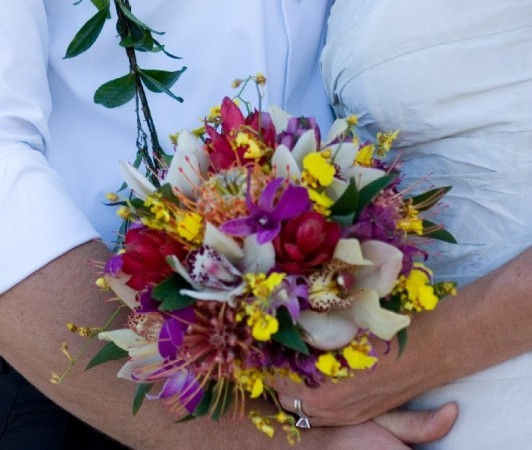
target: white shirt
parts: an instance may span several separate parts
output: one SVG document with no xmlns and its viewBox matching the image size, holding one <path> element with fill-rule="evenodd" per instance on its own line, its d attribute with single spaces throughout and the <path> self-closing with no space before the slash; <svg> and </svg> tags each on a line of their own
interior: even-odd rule
<svg viewBox="0 0 532 450">
<path fill-rule="evenodd" d="M 457 238 L 459 245 L 437 245 L 428 263 L 441 278 L 459 281 L 463 285 L 494 269 L 532 245 L 532 0 L 506 0 L 502 2 L 447 0 L 336 0 L 331 12 L 328 37 L 322 60 L 324 77 L 328 92 L 339 114 L 359 113 L 364 134 L 373 135 L 378 131 L 400 129 L 392 157 L 400 156 L 405 162 L 403 168 L 410 178 L 407 183 L 424 178 L 435 186 L 453 185 L 440 218 Z M 532 354 L 528 353 L 499 365 L 433 390 L 415 399 L 414 408 L 434 407 L 450 400 L 458 401 L 460 411 L 458 420 L 448 437 L 426 448 L 458 450 L 532 449 L 532 420 L 528 413 L 532 399 Z"/>
<path fill-rule="evenodd" d="M 1 293 L 51 260 L 83 242 L 102 236 L 106 243 L 112 243 L 119 224 L 114 208 L 104 206 L 106 192 L 116 191 L 121 185 L 117 167 L 118 160 L 135 160 L 136 119 L 133 101 L 112 111 L 93 103 L 93 93 L 102 83 L 128 73 L 127 57 L 116 39 L 115 12 L 92 49 L 73 59 L 63 59 L 68 44 L 78 30 L 97 10 L 88 1 L 75 6 L 69 1 L 46 0 L 19 0 L 3 3 L 0 18 L 0 286 Z M 221 103 L 223 96 L 235 94 L 231 81 L 261 72 L 267 77 L 265 104 L 276 103 L 294 115 L 314 115 L 326 131 L 332 119 L 317 65 L 330 0 L 235 0 L 222 2 L 214 0 L 174 1 L 151 0 L 132 2 L 133 12 L 144 22 L 156 30 L 166 32 L 163 36 L 153 35 L 173 54 L 184 58 L 176 61 L 159 54 L 139 54 L 140 67 L 151 69 L 177 70 L 184 65 L 188 68 L 171 90 L 185 100 L 181 105 L 163 94 L 147 93 L 161 144 L 169 154 L 172 150 L 168 135 L 184 128 L 196 128 L 211 107 Z M 249 100 L 257 104 L 254 90 L 248 90 Z"/>
</svg>

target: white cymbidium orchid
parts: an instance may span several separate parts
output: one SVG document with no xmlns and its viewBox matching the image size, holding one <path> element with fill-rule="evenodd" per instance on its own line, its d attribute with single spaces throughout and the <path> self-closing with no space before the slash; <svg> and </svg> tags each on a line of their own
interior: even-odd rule
<svg viewBox="0 0 532 450">
<path fill-rule="evenodd" d="M 123 365 L 118 373 L 118 377 L 133 381 L 137 381 L 147 378 L 155 369 L 160 367 L 163 362 L 163 359 L 158 350 L 158 343 L 153 339 L 148 339 L 148 335 L 152 337 L 157 336 L 161 326 L 161 322 L 154 320 L 142 320 L 133 322 L 135 329 L 129 328 L 120 329 L 109 331 L 105 331 L 98 333 L 98 338 L 102 340 L 113 342 L 118 347 L 128 352 L 130 359 Z M 126 283 L 129 278 L 126 274 L 121 273 L 116 276 L 105 274 L 105 279 L 108 284 L 116 295 L 132 310 L 139 306 L 137 298 L 136 291 L 129 287 Z"/>
<path fill-rule="evenodd" d="M 321 146 L 332 154 L 331 160 L 339 170 L 339 176 L 335 176 L 332 184 L 326 187 L 325 191 L 329 198 L 335 201 L 341 196 L 349 184 L 349 180 L 353 179 L 359 190 L 371 182 L 385 175 L 384 170 L 356 165 L 355 162 L 359 147 L 352 142 L 336 142 L 348 128 L 347 122 L 343 119 L 337 119 L 331 128 L 326 142 Z M 278 145 L 272 157 L 272 166 L 277 176 L 287 178 L 291 180 L 299 180 L 302 174 L 303 160 L 309 154 L 320 151 L 316 142 L 314 130 L 310 129 L 302 134 L 291 151 L 285 144 Z M 277 108 L 274 113 L 274 122 L 285 126 L 290 117 L 283 111 Z"/>
<path fill-rule="evenodd" d="M 332 156 L 332 160 L 339 169 L 341 178 L 335 177 L 332 184 L 326 188 L 326 192 L 329 197 L 334 200 L 338 199 L 348 186 L 349 180 L 353 179 L 355 181 L 358 191 L 373 181 L 386 175 L 386 172 L 380 169 L 361 166 L 354 163 L 358 152 L 358 146 L 351 142 L 343 142 L 341 143 L 332 144 L 327 147 L 331 152 Z"/>
<path fill-rule="evenodd" d="M 393 246 L 380 241 L 370 240 L 360 245 L 358 239 L 340 239 L 330 264 L 310 280 L 309 291 L 309 301 L 312 310 L 302 311 L 298 321 L 304 330 L 309 343 L 316 348 L 325 350 L 338 349 L 348 344 L 356 335 L 360 329 L 366 329 L 382 339 L 389 340 L 400 330 L 409 325 L 410 317 L 381 308 L 379 299 L 389 294 L 392 290 L 402 266 L 402 253 Z"/>
<path fill-rule="evenodd" d="M 136 333 L 130 329 L 121 329 L 105 332 L 99 332 L 98 337 L 102 340 L 111 341 L 120 348 L 128 352 L 130 360 L 122 366 L 117 375 L 118 377 L 137 382 L 148 378 L 155 370 L 160 368 L 164 361 L 159 352 L 157 342 L 151 342 L 144 337 Z"/>
<path fill-rule="evenodd" d="M 177 257 L 171 256 L 167 259 L 172 268 L 190 284 L 193 289 L 182 289 L 180 293 L 196 299 L 229 302 L 233 307 L 236 298 L 245 292 L 246 286 L 242 277 L 242 273 L 266 273 L 275 265 L 275 252 L 271 242 L 259 246 L 255 234 L 245 237 L 243 248 L 232 238 L 222 232 L 212 224 L 207 223 L 201 252 L 196 259 L 196 266 L 187 268 Z"/>
<path fill-rule="evenodd" d="M 132 310 L 139 305 L 137 297 L 137 291 L 130 287 L 126 284 L 130 277 L 130 276 L 121 271 L 114 276 L 108 273 L 104 274 L 104 278 L 107 284 L 116 295 Z"/>
<path fill-rule="evenodd" d="M 195 136 L 188 130 L 184 130 L 179 133 L 177 149 L 173 157 L 169 168 L 163 182 L 168 183 L 186 196 L 190 198 L 194 197 L 194 189 L 201 184 L 203 179 L 207 176 L 207 172 L 210 164 L 208 157 L 204 150 L 201 140 Z M 131 190 L 133 190 L 138 197 L 144 199 L 155 192 L 156 188 L 141 172 L 132 165 L 124 161 L 119 161 L 119 170 L 124 180 Z"/>
<path fill-rule="evenodd" d="M 272 120 L 274 126 L 278 133 L 287 129 L 289 120 L 292 116 L 277 105 L 269 105 L 268 111 Z"/>
<path fill-rule="evenodd" d="M 182 130 L 178 135 L 176 152 L 172 159 L 165 181 L 189 198 L 195 197 L 194 191 L 197 186 L 201 185 L 202 181 L 206 178 L 210 163 L 207 155 L 204 150 L 202 141 L 188 130 Z"/>
<path fill-rule="evenodd" d="M 119 161 L 119 170 L 125 182 L 128 186 L 139 198 L 144 199 L 155 192 L 156 189 L 154 185 L 132 165 L 124 161 Z"/>
</svg>

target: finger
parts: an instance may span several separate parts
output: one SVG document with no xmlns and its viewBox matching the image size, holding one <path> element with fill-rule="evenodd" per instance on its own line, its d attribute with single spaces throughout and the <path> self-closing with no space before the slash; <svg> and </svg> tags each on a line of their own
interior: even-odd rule
<svg viewBox="0 0 532 450">
<path fill-rule="evenodd" d="M 455 402 L 450 402 L 435 410 L 419 411 L 413 411 L 395 410 L 384 414 L 373 419 L 373 421 L 389 431 L 401 440 L 405 442 L 414 443 L 426 443 L 436 441 L 446 435 L 451 429 L 455 422 L 458 415 L 458 408 Z"/>
<path fill-rule="evenodd" d="M 344 414 L 339 410 L 329 411 L 315 408 L 308 402 L 301 400 L 301 411 L 304 416 L 308 418 L 312 426 L 321 427 L 333 427 L 347 425 L 354 425 L 355 423 L 352 419 Z M 279 395 L 278 398 L 281 405 L 284 410 L 298 416 L 302 416 L 296 410 L 294 397 L 282 395 Z"/>
<path fill-rule="evenodd" d="M 295 399 L 294 397 L 281 394 L 277 396 L 282 407 L 285 411 L 290 412 L 296 414 Z M 301 408 L 303 413 L 308 416 L 307 410 L 304 406 L 302 400 L 301 403 Z"/>
</svg>

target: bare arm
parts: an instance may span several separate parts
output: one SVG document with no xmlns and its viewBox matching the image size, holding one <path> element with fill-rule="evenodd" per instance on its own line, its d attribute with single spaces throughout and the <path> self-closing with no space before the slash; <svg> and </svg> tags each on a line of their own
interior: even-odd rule
<svg viewBox="0 0 532 450">
<path fill-rule="evenodd" d="M 325 386 L 317 391 L 281 381 L 276 386 L 282 394 L 282 402 L 290 410 L 293 397 L 302 399 L 306 414 L 313 417 L 312 422 L 316 425 L 331 425 L 361 423 L 400 405 L 430 389 L 504 361 L 528 351 L 532 350 L 532 328 L 530 322 L 532 315 L 532 280 L 529 275 L 532 264 L 532 249 L 528 249 L 518 257 L 493 272 L 460 290 L 457 296 L 445 299 L 435 311 L 417 316 L 410 325 L 408 342 L 405 351 L 399 360 L 395 357 L 397 350 L 395 341 L 389 355 L 382 357 L 375 371 L 361 374 L 350 380 Z"/>
<path fill-rule="evenodd" d="M 62 385 L 53 385 L 49 381 L 51 371 L 65 367 L 65 360 L 59 348 L 66 335 L 65 323 L 70 322 L 91 326 L 103 324 L 115 308 L 105 302 L 94 285 L 96 274 L 88 261 L 105 261 L 109 255 L 108 250 L 100 243 L 92 242 L 74 249 L 51 263 L 5 294 L 0 299 L 2 310 L 0 317 L 0 347 L 2 355 L 37 387 L 61 406 L 107 434 L 135 449 L 174 448 L 178 444 L 184 448 L 236 448 L 240 445 L 252 444 L 254 448 L 288 448 L 284 434 L 279 430 L 272 440 L 259 432 L 246 420 L 236 423 L 229 417 L 217 423 L 198 420 L 180 424 L 174 424 L 160 403 L 147 401 L 135 418 L 131 412 L 134 384 L 115 377 L 120 364 L 109 363 L 87 371 L 82 370 L 88 359 L 88 354 Z M 334 444 L 335 448 L 366 448 L 377 445 L 386 448 L 408 448 L 398 438 L 377 423 L 369 422 L 355 427 L 304 430 L 303 440 L 305 448 L 323 448 Z M 406 441 L 426 441 L 435 439 L 448 431 L 456 416 L 456 410 L 449 409 L 440 415 L 403 416 L 398 420 L 390 416 L 381 424 Z M 265 411 L 271 410 L 271 406 L 264 402 L 257 402 L 251 407 Z"/>
</svg>

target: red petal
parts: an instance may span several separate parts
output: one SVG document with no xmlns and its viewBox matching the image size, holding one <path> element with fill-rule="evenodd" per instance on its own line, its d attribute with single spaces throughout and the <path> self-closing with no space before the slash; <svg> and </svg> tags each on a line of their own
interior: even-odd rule
<svg viewBox="0 0 532 450">
<path fill-rule="evenodd" d="M 306 220 L 299 228 L 296 233 L 296 243 L 306 254 L 312 253 L 321 246 L 326 239 L 326 234 L 323 225 L 323 221 L 313 217 Z"/>
</svg>

